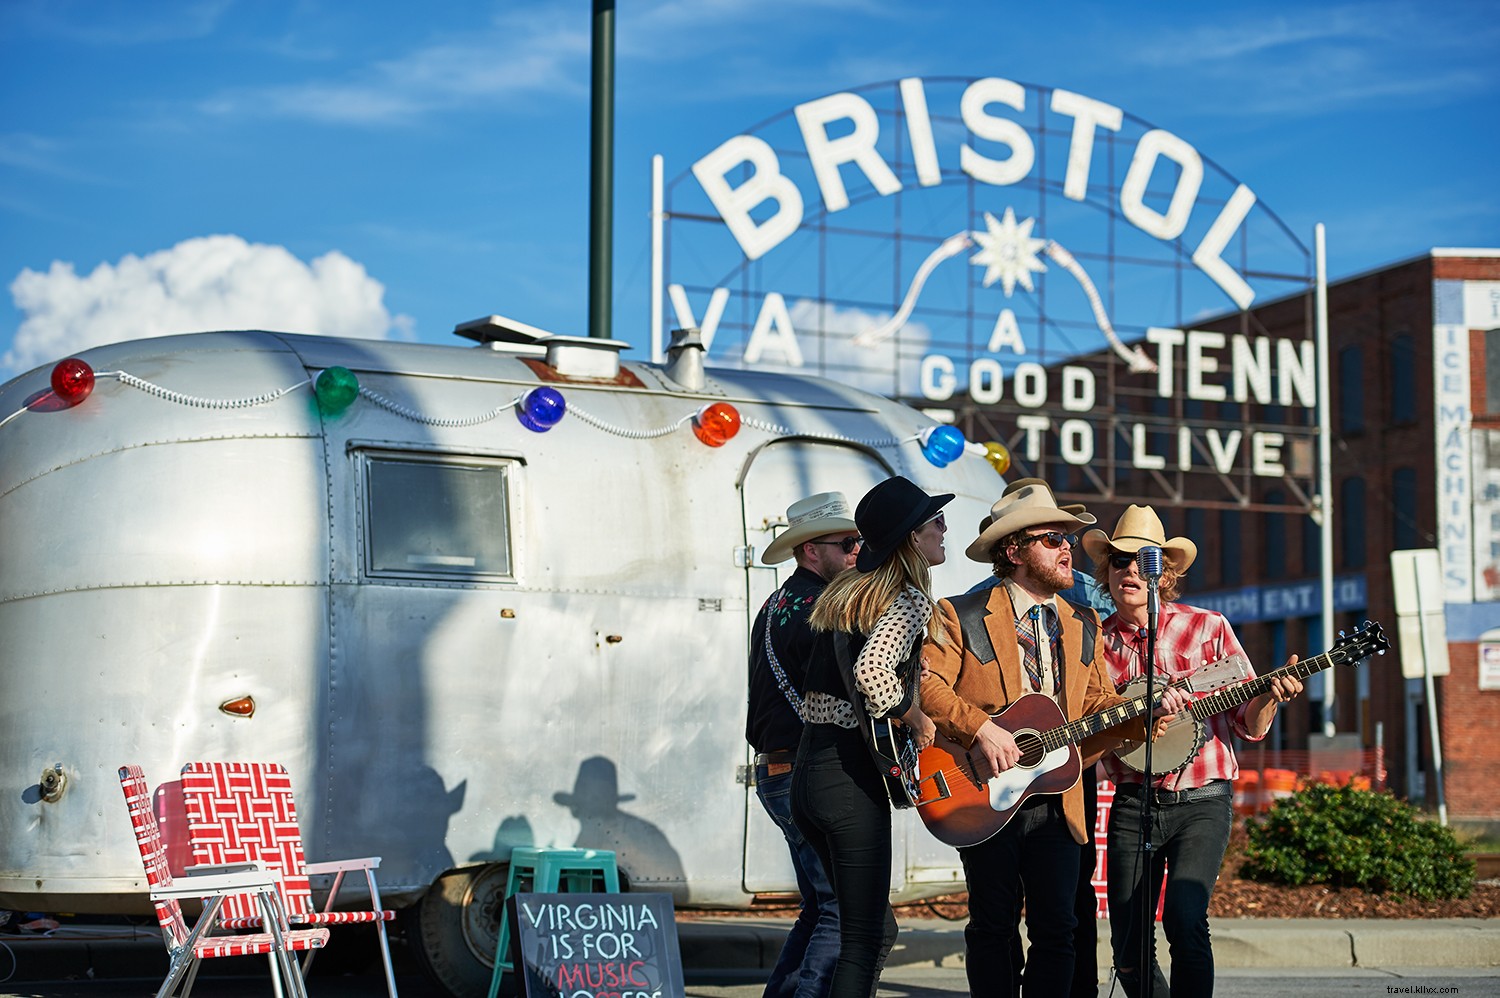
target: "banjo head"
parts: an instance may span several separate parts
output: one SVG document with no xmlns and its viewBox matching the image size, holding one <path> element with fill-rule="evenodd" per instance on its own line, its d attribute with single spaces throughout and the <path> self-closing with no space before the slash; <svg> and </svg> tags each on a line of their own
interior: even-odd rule
<svg viewBox="0 0 1500 998">
<path fill-rule="evenodd" d="M 1178 714 L 1167 726 L 1166 732 L 1151 744 L 1151 776 L 1169 775 L 1182 770 L 1194 759 L 1206 741 L 1207 727 L 1189 713 Z M 1146 770 L 1146 742 L 1128 740 L 1113 753 L 1127 767 L 1144 774 Z M 1120 690 L 1121 695 L 1131 698 L 1145 693 L 1145 682 L 1144 678 L 1133 680 Z"/>
</svg>

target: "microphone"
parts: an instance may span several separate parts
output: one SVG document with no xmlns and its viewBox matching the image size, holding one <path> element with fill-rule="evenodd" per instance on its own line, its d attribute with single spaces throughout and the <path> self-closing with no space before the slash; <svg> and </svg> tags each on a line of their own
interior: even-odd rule
<svg viewBox="0 0 1500 998">
<path fill-rule="evenodd" d="M 1163 569 L 1163 552 L 1161 548 L 1156 546 L 1142 546 L 1137 553 L 1137 567 L 1141 576 L 1149 580 L 1159 579 Z"/>
</svg>

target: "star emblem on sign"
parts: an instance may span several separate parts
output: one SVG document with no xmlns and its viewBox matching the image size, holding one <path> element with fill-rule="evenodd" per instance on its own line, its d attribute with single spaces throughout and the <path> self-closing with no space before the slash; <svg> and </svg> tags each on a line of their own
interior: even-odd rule
<svg viewBox="0 0 1500 998">
<path fill-rule="evenodd" d="M 970 258 L 970 263 L 987 267 L 982 284 L 987 287 L 1000 279 L 1006 298 L 1011 296 L 1018 282 L 1026 291 L 1034 291 L 1031 274 L 1047 270 L 1036 254 L 1046 246 L 1046 240 L 1031 237 L 1035 219 L 1027 218 L 1018 223 L 1012 208 L 1007 207 L 1001 221 L 987 211 L 984 216 L 987 231 L 973 231 L 972 238 L 982 248 Z"/>
</svg>

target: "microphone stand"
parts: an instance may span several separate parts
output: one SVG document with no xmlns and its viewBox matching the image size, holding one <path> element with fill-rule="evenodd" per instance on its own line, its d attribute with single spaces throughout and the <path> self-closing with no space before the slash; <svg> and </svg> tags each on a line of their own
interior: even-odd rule
<svg viewBox="0 0 1500 998">
<path fill-rule="evenodd" d="M 1162 562 L 1162 552 L 1159 547 L 1147 546 L 1137 551 L 1138 569 L 1147 582 L 1147 636 L 1146 655 L 1143 665 L 1147 702 L 1151 707 L 1146 716 L 1147 729 L 1144 750 L 1144 775 L 1141 818 L 1141 922 L 1142 932 L 1139 994 L 1145 998 L 1154 998 L 1155 964 L 1155 919 L 1157 891 L 1152 891 L 1153 873 L 1151 830 L 1154 777 L 1152 766 L 1152 751 L 1154 740 L 1154 670 L 1159 600 L 1158 588 Z"/>
</svg>

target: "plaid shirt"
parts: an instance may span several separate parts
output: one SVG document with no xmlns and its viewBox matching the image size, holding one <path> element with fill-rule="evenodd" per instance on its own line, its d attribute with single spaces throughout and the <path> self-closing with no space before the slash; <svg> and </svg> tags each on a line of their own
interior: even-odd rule
<svg viewBox="0 0 1500 998">
<path fill-rule="evenodd" d="M 1156 648 L 1157 676 L 1170 680 L 1188 675 L 1201 666 L 1213 664 L 1229 655 L 1244 652 L 1227 620 L 1219 613 L 1182 604 L 1163 602 L 1158 613 Z M 1199 753 L 1183 771 L 1154 779 L 1153 784 L 1161 789 L 1176 790 L 1198 787 L 1217 779 L 1234 780 L 1238 775 L 1238 765 L 1230 740 L 1232 734 L 1247 740 L 1261 740 L 1245 726 L 1248 703 L 1215 715 L 1203 722 L 1207 729 L 1207 740 Z M 1103 621 L 1101 647 L 1109 677 L 1118 687 L 1143 675 L 1141 663 L 1147 649 L 1145 632 L 1125 623 L 1116 612 Z M 1101 760 L 1111 782 L 1142 782 L 1142 774 L 1123 765 L 1112 753 Z"/>
</svg>

